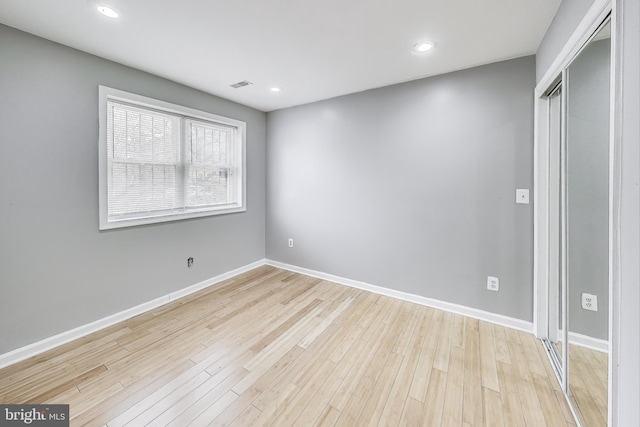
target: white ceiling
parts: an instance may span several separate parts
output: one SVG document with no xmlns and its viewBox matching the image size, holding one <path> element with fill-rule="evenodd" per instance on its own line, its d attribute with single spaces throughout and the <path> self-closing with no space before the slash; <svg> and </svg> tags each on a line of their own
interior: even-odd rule
<svg viewBox="0 0 640 427">
<path fill-rule="evenodd" d="M 175 0 L 105 0 L 100 3 L 110 5 L 120 13 L 120 18 L 113 20 L 102 16 L 95 9 L 98 0 L 0 0 L 0 23 L 136 68 L 265 111 L 269 111 L 369 89 L 535 53 L 562 0 Z M 434 40 L 438 46 L 431 52 L 419 56 L 412 52 L 412 45 L 423 39 Z M 254 84 L 234 90 L 229 85 L 245 79 Z M 281 86 L 281 93 L 269 92 L 271 86 Z"/>
</svg>

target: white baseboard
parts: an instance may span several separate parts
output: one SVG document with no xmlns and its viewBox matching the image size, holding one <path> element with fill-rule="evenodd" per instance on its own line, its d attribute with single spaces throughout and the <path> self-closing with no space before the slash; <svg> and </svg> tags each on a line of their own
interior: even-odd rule
<svg viewBox="0 0 640 427">
<path fill-rule="evenodd" d="M 34 356 L 59 346 L 103 329 L 176 300 L 205 288 L 212 286 L 242 273 L 266 264 L 264 259 L 219 275 L 188 287 L 174 292 L 98 320 L 61 333 L 56 335 L 0 355 L 0 369 Z"/>
<path fill-rule="evenodd" d="M 573 332 L 569 332 L 569 343 L 572 344 L 588 348 L 594 350 L 609 353 L 609 343 L 608 341 Z"/>
<path fill-rule="evenodd" d="M 465 306 L 438 300 L 391 289 L 333 275 L 305 268 L 267 259 L 266 264 L 276 267 L 348 286 L 426 306 L 488 322 L 530 333 L 533 333 L 533 323 Z"/>
<path fill-rule="evenodd" d="M 465 306 L 416 295 L 309 269 L 295 266 L 271 260 L 260 260 L 255 262 L 198 283 L 120 312 L 56 335 L 0 355 L 0 369 L 37 355 L 54 348 L 103 329 L 176 300 L 250 270 L 264 265 L 268 265 L 352 287 L 461 315 L 527 332 L 533 334 L 533 323 Z M 577 335 L 576 344 L 597 349 L 603 348 L 602 343 L 608 348 L 608 342 L 577 334 L 570 335 Z"/>
</svg>

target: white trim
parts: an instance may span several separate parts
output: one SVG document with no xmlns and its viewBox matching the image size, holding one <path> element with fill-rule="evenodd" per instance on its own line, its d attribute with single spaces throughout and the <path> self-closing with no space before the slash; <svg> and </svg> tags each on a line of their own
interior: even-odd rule
<svg viewBox="0 0 640 427">
<path fill-rule="evenodd" d="M 561 311 L 563 328 L 567 328 L 569 320 L 569 307 L 568 290 L 569 282 L 568 259 L 568 208 L 567 197 L 568 189 L 567 176 L 568 164 L 567 160 L 568 150 L 568 130 L 567 122 L 569 118 L 568 113 L 568 97 L 569 85 L 567 68 L 563 68 L 561 77 L 563 88 L 561 95 L 561 117 L 560 124 L 561 132 L 559 144 L 559 180 L 560 188 L 559 192 L 560 200 L 559 213 L 560 219 L 558 227 L 560 242 L 560 247 L 559 252 L 560 258 L 558 270 L 560 274 L 561 298 Z M 566 355 L 562 358 L 563 366 L 562 372 L 563 382 L 563 390 L 569 391 L 569 380 L 568 376 L 569 368 L 569 359 Z M 549 263 L 551 250 L 547 246 L 547 261 Z M 547 169 L 550 169 L 550 149 L 547 160 Z M 563 333 L 563 338 L 568 340 L 568 328 Z M 551 182 L 547 183 L 550 187 Z M 580 417 L 574 417 L 578 420 Z M 550 190 L 546 191 L 550 194 Z"/>
<path fill-rule="evenodd" d="M 262 259 L 182 289 L 92 322 L 44 339 L 0 355 L 0 369 L 19 362 L 108 327 L 159 307 L 211 286 L 260 266 L 267 265 L 352 287 L 406 301 L 458 314 L 526 332 L 533 333 L 533 323 L 469 307 L 412 294 L 333 275 L 271 260 Z"/>
<path fill-rule="evenodd" d="M 533 323 L 534 333 L 538 339 L 547 338 L 548 324 L 548 313 L 547 309 L 548 301 L 548 293 L 547 286 L 549 274 L 548 269 L 548 242 L 549 214 L 548 210 L 549 186 L 549 175 L 548 171 L 549 161 L 549 134 L 542 130 L 548 130 L 549 124 L 549 106 L 545 99 L 536 98 L 534 108 L 534 114 L 537 124 L 534 128 L 534 225 L 534 243 L 533 278 L 534 298 Z"/>
<path fill-rule="evenodd" d="M 549 273 L 548 268 L 549 242 L 547 232 L 549 225 L 548 200 L 549 194 L 549 148 L 548 121 L 549 109 L 547 100 L 544 95 L 557 78 L 579 53 L 612 8 L 612 0 L 596 0 L 535 88 L 534 123 L 534 281 L 534 333 L 539 338 L 546 338 L 548 322 L 546 318 L 547 312 L 548 291 L 546 287 Z M 612 17 L 612 30 L 615 25 Z M 612 82 L 614 77 L 612 72 Z"/>
<path fill-rule="evenodd" d="M 609 343 L 608 341 L 581 334 L 574 332 L 569 332 L 568 336 L 570 344 L 576 345 L 600 352 L 609 353 Z"/>
<path fill-rule="evenodd" d="M 551 366 L 558 366 L 556 365 L 561 362 L 555 359 L 558 354 L 557 350 L 552 350 L 551 347 L 553 344 L 547 340 L 543 340 L 542 343 L 546 353 Z M 562 380 L 557 369 L 552 369 L 558 382 L 558 385 L 562 386 Z M 569 404 L 568 399 L 566 404 L 570 405 Z M 566 394 L 565 399 L 566 401 Z"/>
<path fill-rule="evenodd" d="M 621 237 L 622 169 L 622 111 L 622 33 L 623 29 L 622 8 L 622 1 L 612 0 L 611 33 L 611 49 L 612 55 L 610 112 L 612 116 L 610 129 L 611 135 L 609 174 L 610 181 L 609 186 L 609 314 L 608 336 L 609 340 L 608 380 L 607 384 L 608 396 L 608 402 L 607 426 L 617 426 L 621 410 L 619 406 L 622 399 L 618 398 L 619 389 L 617 388 L 619 372 L 618 368 L 620 356 L 620 321 L 619 308 L 621 304 L 620 298 L 621 274 Z"/>
<path fill-rule="evenodd" d="M 611 134 L 612 142 L 610 158 L 610 255 L 609 334 L 610 342 L 608 394 L 608 425 L 613 426 L 624 425 L 638 421 L 638 409 L 632 405 L 638 396 L 638 350 L 636 325 L 639 318 L 636 304 L 638 293 L 629 289 L 637 289 L 639 275 L 638 266 L 638 215 L 640 208 L 638 197 L 638 144 L 632 128 L 630 132 L 631 136 L 626 138 L 625 130 L 630 127 L 624 124 L 624 119 L 631 118 L 630 122 L 636 123 L 637 117 L 625 115 L 624 82 L 625 71 L 629 71 L 624 59 L 624 51 L 629 50 L 625 36 L 625 16 L 633 16 L 633 8 L 637 13 L 638 6 L 622 0 L 612 0 L 612 63 L 611 82 L 612 88 L 611 107 L 612 119 Z M 628 42 L 632 47 L 638 41 L 633 35 Z"/>
<path fill-rule="evenodd" d="M 582 343 L 588 348 L 609 352 L 608 399 L 608 425 L 617 425 L 618 403 L 617 391 L 614 386 L 617 382 L 617 369 L 618 357 L 613 348 L 618 348 L 618 320 L 616 316 L 619 304 L 617 297 L 619 282 L 620 261 L 619 250 L 620 239 L 619 232 L 620 177 L 619 151 L 620 137 L 619 122 L 621 114 L 621 107 L 619 103 L 620 85 L 621 42 L 618 38 L 621 33 L 620 10 L 622 3 L 618 0 L 595 0 L 540 81 L 535 87 L 534 152 L 534 177 L 538 177 L 541 170 L 547 170 L 549 159 L 541 155 L 541 148 L 548 146 L 548 124 L 541 114 L 546 114 L 546 101 L 543 97 L 549 87 L 557 77 L 573 60 L 586 44 L 603 21 L 607 14 L 611 13 L 612 52 L 611 95 L 611 118 L 609 198 L 609 229 L 610 233 L 609 256 L 609 336 L 612 343 L 570 333 L 569 340 L 573 343 Z M 534 248 L 534 300 L 538 303 L 546 303 L 546 285 L 541 279 L 548 270 L 542 261 L 548 256 L 548 240 L 539 240 Z M 544 232 L 537 228 L 543 225 L 538 220 L 546 206 L 534 205 L 534 235 Z M 546 337 L 546 318 L 536 318 L 536 332 Z M 568 396 L 565 377 L 564 393 L 576 421 L 580 426 L 580 421 Z M 548 195 L 548 180 L 539 180 L 536 185 L 543 187 L 535 190 Z M 540 317 L 543 312 L 542 307 L 534 306 L 534 313 Z"/>
<path fill-rule="evenodd" d="M 542 305 L 547 303 L 548 299 L 547 295 L 549 243 L 547 232 L 549 224 L 548 211 L 549 184 L 549 148 L 548 117 L 549 111 L 548 104 L 545 94 L 557 78 L 573 60 L 592 36 L 612 8 L 612 0 L 595 0 L 593 4 L 535 88 L 534 127 L 534 305 L 535 334 L 540 338 L 546 338 L 548 322 L 546 318 L 547 310 Z M 616 23 L 612 20 L 612 31 Z"/>
<path fill-rule="evenodd" d="M 575 345 L 586 348 L 592 350 L 600 352 L 608 353 L 609 349 L 609 341 L 574 332 L 569 331 L 568 335 L 569 343 Z M 560 335 L 564 338 L 564 330 L 560 330 Z M 558 341 L 563 343 L 563 338 Z"/>
<path fill-rule="evenodd" d="M 175 104 L 101 85 L 98 88 L 99 107 L 98 105 L 99 149 L 99 230 L 105 230 L 210 216 L 246 212 L 246 122 Z M 179 162 L 181 173 L 177 180 L 185 180 L 182 174 L 185 170 L 184 148 L 187 143 L 187 121 L 202 121 L 208 124 L 221 125 L 230 129 L 234 134 L 233 154 L 234 158 L 230 173 L 235 176 L 233 189 L 234 201 L 224 205 L 208 206 L 186 206 L 183 199 L 180 207 L 158 211 L 127 214 L 115 218 L 108 215 L 108 173 L 107 142 L 108 102 L 119 102 L 138 109 L 149 109 L 165 115 L 171 115 L 179 119 L 181 124 L 180 146 L 181 154 Z M 184 187 L 184 183 L 180 181 L 180 186 Z"/>
<path fill-rule="evenodd" d="M 590 38 L 612 8 L 612 0 L 595 0 L 593 4 L 558 54 L 537 85 L 535 89 L 535 98 L 538 99 L 542 97 L 545 92 L 561 72 L 568 66 Z"/>
<path fill-rule="evenodd" d="M 519 330 L 529 333 L 533 333 L 533 323 L 526 321 L 465 306 L 430 298 L 391 289 L 326 273 L 267 259 L 265 264 L 275 267 L 294 272 L 344 285 L 374 293 L 430 307 L 484 321 Z"/>
<path fill-rule="evenodd" d="M 208 287 L 215 285 L 223 281 L 258 267 L 265 265 L 266 260 L 262 259 L 190 286 L 106 317 L 61 333 L 42 340 L 0 355 L 0 369 L 37 355 L 54 348 L 103 329 L 133 317 L 144 313 Z"/>
<path fill-rule="evenodd" d="M 585 427 L 581 423 L 578 415 L 567 394 L 563 393 L 564 398 L 567 405 L 569 407 L 575 422 L 578 427 Z M 556 362 L 553 355 L 550 353 L 553 351 L 550 347 L 552 344 L 548 341 L 542 341 L 544 347 L 549 361 L 552 366 L 556 366 Z M 553 370 L 559 385 L 562 387 L 563 380 L 560 376 L 558 371 L 555 369 Z"/>
</svg>

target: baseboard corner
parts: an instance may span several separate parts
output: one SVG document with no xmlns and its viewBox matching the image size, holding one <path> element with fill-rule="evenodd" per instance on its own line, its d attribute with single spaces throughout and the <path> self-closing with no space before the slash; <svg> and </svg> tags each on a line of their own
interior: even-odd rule
<svg viewBox="0 0 640 427">
<path fill-rule="evenodd" d="M 256 261 L 179 290 L 143 303 L 108 316 L 32 343 L 0 355 L 0 369 L 4 368 L 22 361 L 98 331 L 176 300 L 208 287 L 213 286 L 223 281 L 258 267 L 266 265 L 266 258 Z"/>
</svg>

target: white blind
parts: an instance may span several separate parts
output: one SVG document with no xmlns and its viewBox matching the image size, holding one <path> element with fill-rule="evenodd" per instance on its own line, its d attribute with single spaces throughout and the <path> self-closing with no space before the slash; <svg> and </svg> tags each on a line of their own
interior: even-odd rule
<svg viewBox="0 0 640 427">
<path fill-rule="evenodd" d="M 181 158 L 181 117 L 111 101 L 107 101 L 107 157 L 108 179 L 108 217 L 173 210 L 183 206 Z"/>
<path fill-rule="evenodd" d="M 188 141 L 186 145 L 186 151 L 185 206 L 190 207 L 221 205 L 228 204 L 234 200 L 232 181 L 233 169 L 233 129 L 225 126 L 191 120 L 187 120 L 188 136 Z"/>
<path fill-rule="evenodd" d="M 242 176 L 242 124 L 238 126 L 216 121 L 209 121 L 197 115 L 183 115 L 176 109 L 165 110 L 152 104 L 139 104 L 134 101 L 107 98 L 105 102 L 106 108 L 106 121 L 103 153 L 106 158 L 106 169 L 100 183 L 106 182 L 106 209 L 101 206 L 101 214 L 106 211 L 106 222 L 123 224 L 130 220 L 140 223 L 149 219 L 159 222 L 159 218 L 168 218 L 201 216 L 207 212 L 226 212 L 242 208 L 242 183 L 238 177 Z"/>
</svg>

